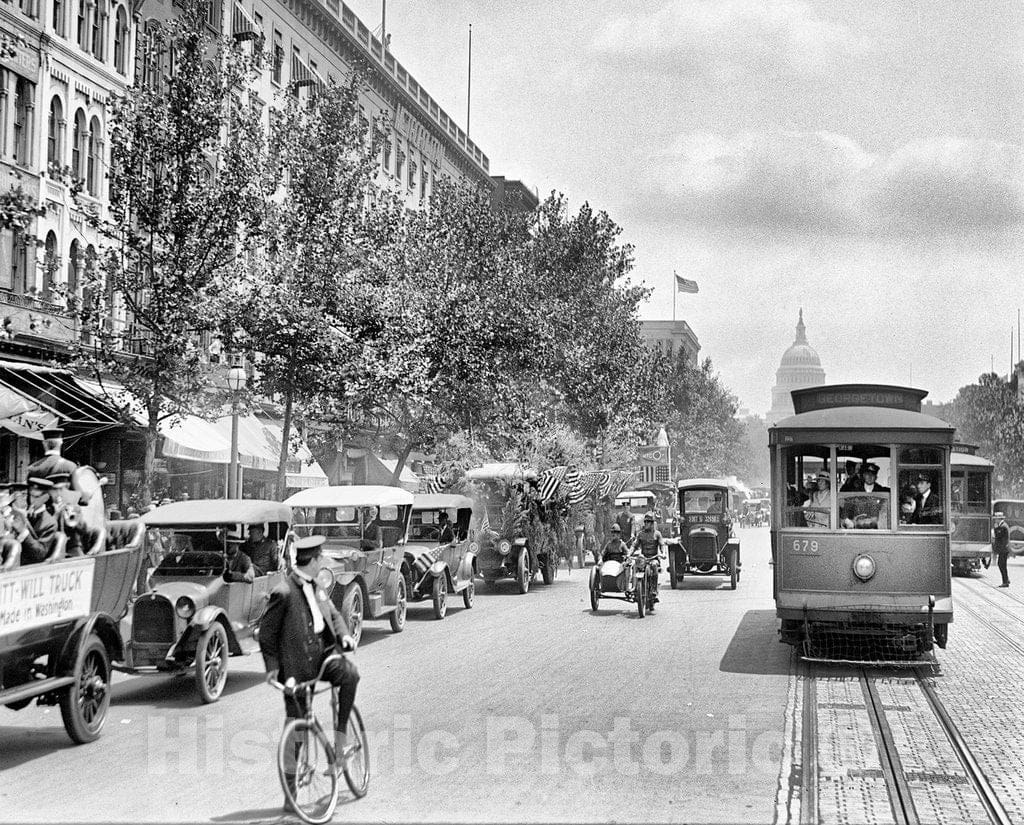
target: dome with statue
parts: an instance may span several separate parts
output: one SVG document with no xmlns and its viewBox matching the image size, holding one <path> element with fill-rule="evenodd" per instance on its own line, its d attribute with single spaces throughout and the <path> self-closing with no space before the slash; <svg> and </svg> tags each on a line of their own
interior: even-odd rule
<svg viewBox="0 0 1024 825">
<path fill-rule="evenodd" d="M 776 374 L 776 383 L 772 390 L 772 407 L 768 414 L 768 423 L 773 423 L 785 417 L 793 414 L 794 410 L 790 393 L 794 390 L 812 386 L 819 386 L 825 384 L 825 373 L 816 350 L 808 343 L 802 312 L 800 308 L 794 343 L 785 351 Z"/>
</svg>

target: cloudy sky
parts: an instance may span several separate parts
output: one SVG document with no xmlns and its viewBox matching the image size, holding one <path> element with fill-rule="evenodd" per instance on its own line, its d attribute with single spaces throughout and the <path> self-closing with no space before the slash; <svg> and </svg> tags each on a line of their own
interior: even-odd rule
<svg viewBox="0 0 1024 825">
<path fill-rule="evenodd" d="M 566 0 L 390 0 L 387 13 L 393 53 L 461 125 L 466 121 L 466 26 L 473 23 L 472 137 L 490 157 L 492 173 L 522 179 L 543 194 L 555 189 L 609 211 L 636 249 L 635 279 L 655 289 L 643 317 L 672 318 L 672 269 L 700 283 L 699 295 L 679 295 L 677 313 L 691 324 L 724 379 L 749 409 L 765 412 L 780 357 L 792 340 L 799 306 L 830 381 L 911 382 L 944 401 L 991 366 L 1006 373 L 1018 307 L 1024 306 L 1024 7 L 1016 0 L 651 0 L 571 2 Z M 350 5 L 371 28 L 380 24 L 380 0 L 351 0 Z"/>
</svg>

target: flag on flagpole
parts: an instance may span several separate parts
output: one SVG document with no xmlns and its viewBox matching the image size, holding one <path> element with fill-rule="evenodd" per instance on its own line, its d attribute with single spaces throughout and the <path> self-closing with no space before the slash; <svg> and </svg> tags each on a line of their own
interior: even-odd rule
<svg viewBox="0 0 1024 825">
<path fill-rule="evenodd" d="M 696 294 L 699 292 L 698 285 L 696 281 L 686 279 L 674 272 L 677 291 L 680 292 L 692 294 Z"/>
</svg>

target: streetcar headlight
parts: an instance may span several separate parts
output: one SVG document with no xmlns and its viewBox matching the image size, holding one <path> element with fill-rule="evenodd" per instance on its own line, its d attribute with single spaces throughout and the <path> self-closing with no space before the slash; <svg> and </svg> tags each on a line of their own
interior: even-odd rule
<svg viewBox="0 0 1024 825">
<path fill-rule="evenodd" d="M 862 581 L 867 581 L 873 577 L 876 570 L 876 566 L 873 558 L 867 555 L 858 555 L 853 563 L 853 573 Z"/>
<path fill-rule="evenodd" d="M 499 553 L 502 555 L 506 555 L 510 553 L 512 546 L 510 540 L 504 539 L 499 542 L 498 547 Z"/>
<path fill-rule="evenodd" d="M 196 610 L 195 604 L 193 600 L 186 596 L 180 596 L 175 603 L 175 611 L 178 616 L 183 619 L 189 619 L 195 614 Z"/>
</svg>

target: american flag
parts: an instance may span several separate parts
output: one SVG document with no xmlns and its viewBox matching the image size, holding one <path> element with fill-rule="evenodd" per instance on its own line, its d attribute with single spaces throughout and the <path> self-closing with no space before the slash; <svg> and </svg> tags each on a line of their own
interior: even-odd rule
<svg viewBox="0 0 1024 825">
<path fill-rule="evenodd" d="M 440 494 L 448 487 L 448 478 L 443 474 L 436 474 L 427 478 L 426 485 L 426 492 L 429 494 Z"/>
<path fill-rule="evenodd" d="M 419 554 L 414 561 L 413 565 L 417 570 L 421 578 L 439 557 L 440 553 L 440 548 L 436 548 L 431 551 L 425 551 Z"/>
<path fill-rule="evenodd" d="M 697 282 L 683 278 L 674 272 L 677 291 L 685 293 L 694 294 L 698 293 L 699 290 Z"/>
<path fill-rule="evenodd" d="M 543 472 L 538 480 L 538 497 L 540 501 L 545 502 L 553 498 L 568 469 L 565 465 L 560 465 L 549 469 Z"/>
<path fill-rule="evenodd" d="M 491 529 L 487 512 L 486 507 L 485 507 L 481 518 L 479 526 L 481 533 L 488 533 Z"/>
</svg>

